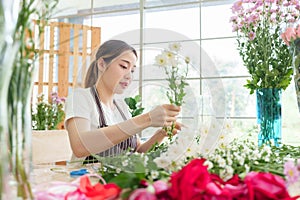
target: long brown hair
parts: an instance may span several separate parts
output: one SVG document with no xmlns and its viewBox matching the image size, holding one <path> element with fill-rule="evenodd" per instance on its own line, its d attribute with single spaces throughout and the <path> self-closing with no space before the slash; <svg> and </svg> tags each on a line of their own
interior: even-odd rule
<svg viewBox="0 0 300 200">
<path fill-rule="evenodd" d="M 92 87 L 96 82 L 98 78 L 99 74 L 98 65 L 97 67 L 97 62 L 99 58 L 102 58 L 107 65 L 113 60 L 124 52 L 129 50 L 133 52 L 137 58 L 137 53 L 135 49 L 131 46 L 125 42 L 120 40 L 109 40 L 105 42 L 98 48 L 94 61 L 91 63 L 87 72 L 85 76 L 84 85 L 85 88 Z"/>
</svg>

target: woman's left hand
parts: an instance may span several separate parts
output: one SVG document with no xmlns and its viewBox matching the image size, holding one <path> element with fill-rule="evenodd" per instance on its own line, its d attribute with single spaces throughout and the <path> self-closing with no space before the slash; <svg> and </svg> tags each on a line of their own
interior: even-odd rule
<svg viewBox="0 0 300 200">
<path fill-rule="evenodd" d="M 175 125 L 172 131 L 172 135 L 176 135 L 181 129 L 182 127 L 186 127 L 181 123 L 177 122 L 175 122 Z M 160 129 L 158 132 L 161 134 L 165 135 L 163 136 L 168 136 L 166 131 L 164 129 Z"/>
</svg>

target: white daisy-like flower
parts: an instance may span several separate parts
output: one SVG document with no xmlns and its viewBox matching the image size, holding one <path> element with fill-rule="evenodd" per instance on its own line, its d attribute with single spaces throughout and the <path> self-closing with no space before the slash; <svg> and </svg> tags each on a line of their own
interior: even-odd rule
<svg viewBox="0 0 300 200">
<path fill-rule="evenodd" d="M 155 63 L 160 66 L 163 67 L 165 67 L 167 64 L 167 57 L 162 54 L 158 55 L 155 57 Z"/>
<path fill-rule="evenodd" d="M 166 61 L 170 60 L 175 59 L 175 54 L 171 51 L 165 50 L 162 55 L 168 60 Z"/>
<path fill-rule="evenodd" d="M 151 178 L 153 179 L 157 179 L 159 175 L 159 172 L 155 170 L 152 170 L 150 174 L 151 174 Z"/>
<path fill-rule="evenodd" d="M 172 43 L 170 44 L 169 45 L 169 49 L 172 51 L 179 52 L 180 51 L 182 46 L 181 45 L 180 43 Z"/>
</svg>

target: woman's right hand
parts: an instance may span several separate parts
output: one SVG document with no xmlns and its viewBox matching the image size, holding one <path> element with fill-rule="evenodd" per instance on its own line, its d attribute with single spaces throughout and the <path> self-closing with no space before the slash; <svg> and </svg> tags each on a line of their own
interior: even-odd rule
<svg viewBox="0 0 300 200">
<path fill-rule="evenodd" d="M 173 122 L 175 122 L 177 118 L 176 117 L 179 113 L 181 109 L 180 107 L 175 105 L 169 104 L 165 104 L 156 107 L 148 113 L 151 121 L 151 125 L 149 126 L 156 127 L 171 126 Z"/>
</svg>

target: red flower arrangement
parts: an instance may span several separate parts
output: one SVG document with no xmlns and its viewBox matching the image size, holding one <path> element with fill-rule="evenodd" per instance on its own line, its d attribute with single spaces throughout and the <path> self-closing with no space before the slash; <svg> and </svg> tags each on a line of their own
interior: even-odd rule
<svg viewBox="0 0 300 200">
<path fill-rule="evenodd" d="M 219 200 L 237 199 L 250 200 L 263 200 L 268 199 L 277 200 L 281 199 L 288 200 L 295 200 L 300 197 L 300 196 L 291 197 L 288 192 L 283 178 L 277 175 L 265 172 L 251 172 L 247 174 L 243 180 L 236 175 L 227 181 L 223 181 L 218 175 L 209 173 L 205 164 L 204 166 L 205 158 L 199 159 L 193 159 L 193 160 L 177 172 L 173 172 L 168 183 L 162 184 L 160 180 L 160 187 L 156 187 L 158 183 L 154 182 L 153 187 L 141 188 L 136 190 L 130 195 L 129 200 L 149 199 L 154 200 L 186 200 L 201 199 L 208 200 L 212 199 Z"/>
</svg>

